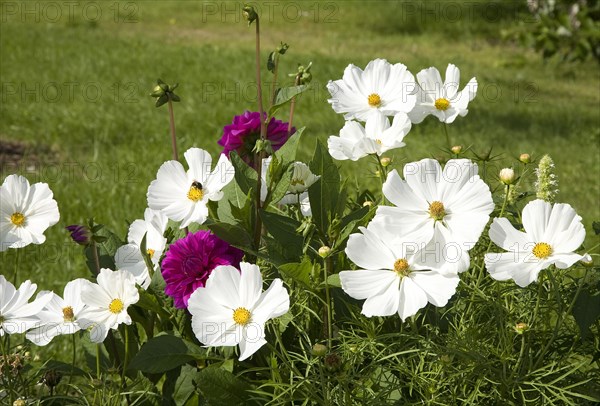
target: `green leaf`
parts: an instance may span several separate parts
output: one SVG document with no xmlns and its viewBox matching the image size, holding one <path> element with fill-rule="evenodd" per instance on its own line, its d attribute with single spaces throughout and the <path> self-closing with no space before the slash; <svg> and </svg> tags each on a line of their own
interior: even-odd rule
<svg viewBox="0 0 600 406">
<path fill-rule="evenodd" d="M 105 227 L 100 227 L 95 235 L 100 237 L 95 244 L 98 254 L 99 267 L 102 268 L 116 269 L 114 257 L 118 248 L 123 245 L 123 243 L 118 236 Z M 85 247 L 86 263 L 93 275 L 97 273 L 95 256 L 93 252 L 94 244 Z M 99 239 L 103 242 L 98 242 Z"/>
<path fill-rule="evenodd" d="M 230 244 L 247 252 L 251 252 L 253 248 L 253 240 L 249 233 L 242 226 L 220 222 L 213 222 L 211 223 L 207 222 L 206 224 L 209 229 L 217 236 Z"/>
<path fill-rule="evenodd" d="M 342 229 L 332 248 L 337 249 L 341 247 L 346 241 L 350 235 L 356 230 L 358 226 L 366 224 L 376 209 L 376 207 L 368 208 L 370 207 L 363 207 L 357 210 L 342 218 L 341 223 Z"/>
<path fill-rule="evenodd" d="M 274 102 L 269 111 L 268 118 L 273 117 L 277 111 L 287 103 L 294 97 L 306 91 L 310 88 L 310 85 L 302 85 L 298 86 L 285 87 L 278 89 L 275 98 Z"/>
<path fill-rule="evenodd" d="M 274 154 L 282 165 L 288 165 L 292 163 L 296 160 L 296 155 L 298 146 L 302 135 L 306 127 L 302 127 L 293 134 L 290 137 L 280 149 L 274 153 Z"/>
<path fill-rule="evenodd" d="M 334 275 L 329 275 L 327 279 L 327 282 L 329 286 L 341 288 L 341 282 L 339 274 L 332 274 Z"/>
<path fill-rule="evenodd" d="M 600 294 L 593 295 L 587 290 L 583 290 L 577 298 L 572 311 L 580 331 L 581 336 L 583 338 L 590 334 L 589 328 L 600 316 Z M 600 289 L 600 284 L 597 285 L 596 289 Z"/>
<path fill-rule="evenodd" d="M 192 343 L 181 338 L 165 334 L 150 339 L 141 347 L 139 351 L 129 364 L 128 368 L 132 370 L 138 370 L 147 373 L 162 373 L 173 369 L 195 359 L 205 359 L 206 350 Z"/>
<path fill-rule="evenodd" d="M 234 217 L 231 211 L 231 207 L 235 206 L 239 208 L 244 206 L 247 194 L 243 193 L 237 182 L 231 182 L 222 189 L 223 197 L 218 203 L 217 214 L 220 221 L 232 224 L 237 224 L 239 220 Z"/>
<path fill-rule="evenodd" d="M 175 383 L 173 393 L 173 399 L 177 406 L 182 406 L 187 404 L 187 402 L 194 393 L 196 389 L 195 382 L 197 382 L 199 378 L 199 372 L 196 368 L 189 365 L 182 365 L 181 372 Z"/>
<path fill-rule="evenodd" d="M 593 229 L 595 233 L 595 235 L 599 235 L 600 233 L 600 222 L 598 221 L 594 221 L 592 224 Z"/>
<path fill-rule="evenodd" d="M 299 259 L 302 254 L 303 236 L 298 234 L 296 230 L 300 227 L 300 223 L 294 219 L 274 213 L 261 210 L 260 213 L 264 225 L 267 230 L 274 238 L 270 243 L 275 243 L 283 248 L 284 257 L 290 260 Z"/>
<path fill-rule="evenodd" d="M 311 287 L 310 275 L 313 267 L 312 263 L 309 258 L 305 257 L 301 263 L 289 263 L 281 265 L 278 268 L 281 273 L 289 277 L 294 281 L 299 282 L 308 287 Z"/>
<path fill-rule="evenodd" d="M 267 197 L 265 201 L 265 205 L 272 203 L 277 203 L 287 194 L 291 181 L 294 171 L 293 165 L 289 165 L 271 192 Z"/>
<path fill-rule="evenodd" d="M 250 393 L 246 391 L 253 389 L 248 383 L 238 378 L 230 372 L 220 368 L 212 367 L 208 367 L 199 372 L 198 379 L 198 387 L 208 402 L 209 404 L 220 405 L 245 405 L 250 403 Z"/>
<path fill-rule="evenodd" d="M 322 177 L 308 189 L 310 202 L 313 216 L 313 221 L 322 234 L 327 236 L 330 223 L 335 216 L 338 204 L 340 184 L 340 177 L 338 169 L 328 152 L 321 142 L 317 141 L 314 155 L 309 165 L 312 172 Z"/>
<path fill-rule="evenodd" d="M 232 164 L 235 170 L 235 174 L 234 176 L 237 183 L 244 194 L 247 195 L 251 189 L 255 189 L 257 184 L 257 172 L 246 163 L 242 159 L 237 153 L 236 151 L 232 151 L 229 156 Z"/>
</svg>

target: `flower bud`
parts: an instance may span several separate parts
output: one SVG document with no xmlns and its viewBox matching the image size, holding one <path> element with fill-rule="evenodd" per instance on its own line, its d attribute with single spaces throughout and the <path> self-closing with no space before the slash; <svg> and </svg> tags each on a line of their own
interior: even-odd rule
<svg viewBox="0 0 600 406">
<path fill-rule="evenodd" d="M 70 232 L 70 235 L 73 241 L 80 245 L 87 246 L 90 242 L 92 234 L 91 230 L 87 227 L 82 225 L 70 225 L 64 228 Z"/>
<path fill-rule="evenodd" d="M 515 179 L 515 174 L 513 169 L 511 168 L 505 168 L 500 171 L 499 176 L 501 182 L 507 185 L 509 185 L 513 183 Z"/>
<path fill-rule="evenodd" d="M 13 406 L 26 406 L 27 403 L 26 402 L 24 399 L 18 399 L 13 402 Z"/>
<path fill-rule="evenodd" d="M 371 201 L 368 200 L 363 203 L 363 207 L 372 207 L 374 203 Z"/>
<path fill-rule="evenodd" d="M 524 153 L 520 155 L 519 160 L 523 163 L 527 164 L 531 162 L 531 158 L 529 154 L 525 153 Z"/>
<path fill-rule="evenodd" d="M 462 146 L 453 146 L 451 149 L 452 153 L 456 154 L 457 155 L 461 153 L 462 151 Z"/>
<path fill-rule="evenodd" d="M 387 157 L 384 157 L 380 159 L 380 162 L 383 167 L 386 167 L 390 165 L 392 161 L 391 162 L 391 158 Z"/>
<path fill-rule="evenodd" d="M 312 355 L 317 357 L 321 357 L 326 355 L 328 350 L 327 346 L 317 343 L 318 344 L 314 344 L 312 348 Z"/>
<path fill-rule="evenodd" d="M 327 246 L 323 246 L 319 248 L 318 253 L 322 258 L 325 258 L 329 256 L 331 252 L 331 248 Z"/>
<path fill-rule="evenodd" d="M 341 368 L 342 364 L 342 360 L 340 356 L 338 354 L 334 353 L 329 353 L 331 354 L 326 355 L 324 360 L 326 369 L 331 372 L 333 372 L 337 371 Z"/>
<path fill-rule="evenodd" d="M 62 378 L 62 376 L 58 371 L 52 370 L 48 370 L 44 375 L 42 379 L 43 383 L 50 388 L 53 388 L 57 386 L 60 382 Z"/>
<path fill-rule="evenodd" d="M 583 257 L 579 262 L 586 267 L 591 267 L 595 264 L 594 263 L 593 259 L 590 254 L 586 253 Z"/>
<path fill-rule="evenodd" d="M 252 5 L 246 4 L 245 4 L 242 10 L 242 14 L 244 18 L 248 21 L 248 26 L 257 19 L 258 19 L 258 15 L 255 9 Z"/>
<path fill-rule="evenodd" d="M 520 322 L 521 323 L 517 323 L 514 327 L 515 332 L 518 334 L 522 334 L 529 329 L 529 327 L 526 323 Z"/>
</svg>

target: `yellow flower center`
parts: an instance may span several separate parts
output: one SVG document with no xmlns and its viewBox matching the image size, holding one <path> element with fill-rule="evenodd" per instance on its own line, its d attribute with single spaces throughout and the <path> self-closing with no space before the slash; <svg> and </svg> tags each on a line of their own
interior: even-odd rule
<svg viewBox="0 0 600 406">
<path fill-rule="evenodd" d="M 381 98 L 378 94 L 374 93 L 373 93 L 368 96 L 368 104 L 372 107 L 379 107 L 381 104 Z"/>
<path fill-rule="evenodd" d="M 194 182 L 191 186 L 187 194 L 188 199 L 189 199 L 194 202 L 197 202 L 203 198 L 204 193 L 202 187 L 202 185 L 198 182 Z"/>
<path fill-rule="evenodd" d="M 450 107 L 450 103 L 448 99 L 444 98 L 440 98 L 436 100 L 434 105 L 437 110 L 445 111 L 446 110 Z"/>
<path fill-rule="evenodd" d="M 305 183 L 303 179 L 292 179 L 290 183 L 291 186 L 302 185 L 303 185 L 304 187 Z"/>
<path fill-rule="evenodd" d="M 382 143 L 381 139 L 376 139 L 375 142 L 380 145 L 382 145 Z"/>
<path fill-rule="evenodd" d="M 147 248 L 147 254 L 151 259 L 154 256 L 155 252 L 155 250 L 149 248 L 148 250 Z"/>
<path fill-rule="evenodd" d="M 541 242 L 536 244 L 533 249 L 532 252 L 536 257 L 540 259 L 544 259 L 551 255 L 553 251 L 551 246 L 545 242 Z"/>
<path fill-rule="evenodd" d="M 241 307 L 234 309 L 233 316 L 233 318 L 234 322 L 240 325 L 247 325 L 250 320 L 251 316 L 251 312 L 245 308 Z"/>
<path fill-rule="evenodd" d="M 72 307 L 71 306 L 67 306 L 62 309 L 64 322 L 73 322 L 74 320 L 74 312 Z"/>
<path fill-rule="evenodd" d="M 16 212 L 12 214 L 10 218 L 11 221 L 15 226 L 20 227 L 25 223 L 25 217 L 22 213 L 18 212 Z"/>
<path fill-rule="evenodd" d="M 394 263 L 394 270 L 398 275 L 402 277 L 406 276 L 410 273 L 409 270 L 409 266 L 408 261 L 404 258 L 400 258 L 402 259 L 397 259 Z"/>
<path fill-rule="evenodd" d="M 438 201 L 435 201 L 431 203 L 429 207 L 429 211 L 430 217 L 437 221 L 442 221 L 446 214 L 444 206 L 442 202 Z"/>
<path fill-rule="evenodd" d="M 114 314 L 117 314 L 124 310 L 124 304 L 121 300 L 117 298 L 118 299 L 113 299 L 109 305 L 109 311 Z"/>
</svg>

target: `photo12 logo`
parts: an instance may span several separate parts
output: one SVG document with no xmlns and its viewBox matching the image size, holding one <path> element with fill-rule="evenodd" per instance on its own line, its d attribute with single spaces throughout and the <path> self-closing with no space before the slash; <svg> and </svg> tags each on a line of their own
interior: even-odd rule
<svg viewBox="0 0 600 406">
<path fill-rule="evenodd" d="M 137 23 L 139 20 L 139 7 L 137 2 L 128 1 L 126 2 L 112 2 L 108 1 L 104 2 L 74 1 L 5 1 L 0 6 L 0 21 L 3 23 L 12 23 L 16 22 L 21 23 L 55 23 L 64 22 L 71 23 L 82 20 L 89 22 L 111 21 L 115 23 Z"/>
</svg>

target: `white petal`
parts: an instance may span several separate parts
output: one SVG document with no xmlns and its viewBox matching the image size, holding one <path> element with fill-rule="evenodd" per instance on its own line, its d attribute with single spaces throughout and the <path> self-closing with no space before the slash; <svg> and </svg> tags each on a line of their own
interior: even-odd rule
<svg viewBox="0 0 600 406">
<path fill-rule="evenodd" d="M 368 317 L 377 316 L 388 316 L 397 312 L 399 308 L 399 303 L 400 297 L 399 286 L 401 282 L 399 277 L 392 271 L 387 271 L 391 276 L 386 275 L 381 282 L 388 284 L 383 291 L 378 294 L 371 296 L 369 296 L 363 305 L 361 313 Z"/>
<path fill-rule="evenodd" d="M 342 287 L 345 293 L 354 298 L 360 300 L 375 296 L 380 294 L 388 289 L 390 285 L 393 285 L 398 278 L 396 274 L 389 270 L 357 270 L 355 271 L 341 271 L 339 274 Z"/>
<path fill-rule="evenodd" d="M 413 282 L 411 278 L 404 277 L 400 284 L 400 294 L 398 314 L 404 322 L 407 318 L 416 314 L 418 310 L 426 306 L 428 300 L 427 296 L 420 287 Z"/>
</svg>

